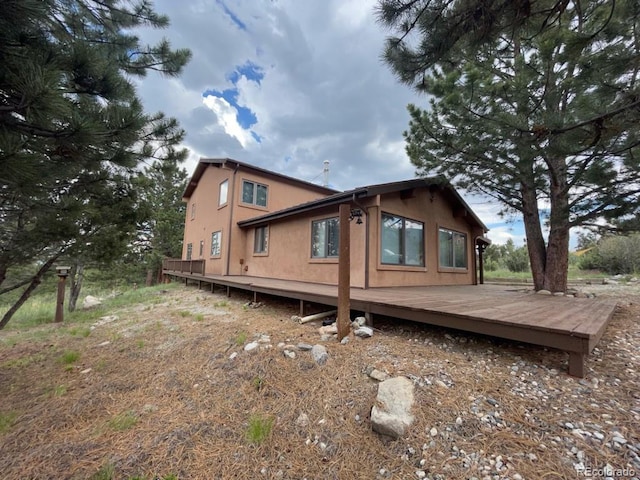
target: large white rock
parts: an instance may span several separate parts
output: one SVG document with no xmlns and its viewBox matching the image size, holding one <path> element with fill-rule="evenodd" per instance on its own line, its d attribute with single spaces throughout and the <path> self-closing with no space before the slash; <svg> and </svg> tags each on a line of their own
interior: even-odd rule
<svg viewBox="0 0 640 480">
<path fill-rule="evenodd" d="M 83 309 L 89 309 L 98 306 L 102 304 L 102 302 L 99 298 L 89 295 L 87 295 L 83 301 Z"/>
<path fill-rule="evenodd" d="M 371 421 L 373 430 L 377 432 L 395 438 L 403 437 L 408 427 L 413 423 L 414 418 L 411 413 L 414 402 L 414 385 L 410 380 L 404 377 L 396 377 L 384 381 L 379 384 L 377 397 L 371 412 Z"/>
<path fill-rule="evenodd" d="M 354 332 L 355 335 L 362 338 L 369 338 L 373 336 L 373 329 L 370 327 L 366 326 L 362 326 L 357 329 Z"/>
</svg>

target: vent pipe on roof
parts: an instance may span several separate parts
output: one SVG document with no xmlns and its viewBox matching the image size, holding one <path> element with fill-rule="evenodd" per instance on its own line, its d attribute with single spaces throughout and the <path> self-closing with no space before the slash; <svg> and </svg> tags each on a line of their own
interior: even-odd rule
<svg viewBox="0 0 640 480">
<path fill-rule="evenodd" d="M 323 179 L 323 186 L 328 188 L 329 184 L 329 160 L 324 160 Z"/>
</svg>

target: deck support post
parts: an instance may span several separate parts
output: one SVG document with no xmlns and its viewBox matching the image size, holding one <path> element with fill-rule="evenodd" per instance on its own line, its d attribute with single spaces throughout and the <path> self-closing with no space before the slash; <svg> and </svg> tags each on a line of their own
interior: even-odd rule
<svg viewBox="0 0 640 480">
<path fill-rule="evenodd" d="M 231 294 L 230 287 L 228 284 L 226 287 L 226 293 L 227 297 L 231 297 Z"/>
<path fill-rule="evenodd" d="M 585 354 L 582 352 L 569 352 L 569 375 L 581 378 L 584 378 L 585 374 L 584 361 L 585 363 Z"/>
<path fill-rule="evenodd" d="M 253 303 L 257 303 L 257 293 L 255 290 L 253 293 Z"/>
<path fill-rule="evenodd" d="M 372 328 L 374 318 L 373 313 L 369 312 L 365 312 L 364 315 L 366 321 L 366 325 L 371 326 Z"/>
<path fill-rule="evenodd" d="M 299 315 L 300 317 L 304 317 L 305 315 L 305 304 L 304 300 L 301 299 L 299 303 Z"/>
<path fill-rule="evenodd" d="M 350 316 L 350 218 L 351 209 L 350 204 L 346 203 L 339 206 L 339 245 L 338 292 L 337 326 L 338 332 L 338 341 L 340 341 L 349 334 Z"/>
<path fill-rule="evenodd" d="M 210 285 L 210 292 L 213 293 L 214 293 L 215 289 L 215 283 L 212 282 Z"/>
</svg>

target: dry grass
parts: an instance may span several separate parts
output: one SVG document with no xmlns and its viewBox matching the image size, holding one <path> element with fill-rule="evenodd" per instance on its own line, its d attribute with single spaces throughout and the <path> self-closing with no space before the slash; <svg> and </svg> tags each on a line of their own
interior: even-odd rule
<svg viewBox="0 0 640 480">
<path fill-rule="evenodd" d="M 295 360 L 284 357 L 277 343 L 319 343 L 316 327 L 292 323 L 289 317 L 297 312 L 297 304 L 268 298 L 265 307 L 253 310 L 242 306 L 248 299 L 235 294 L 233 299 L 181 287 L 166 294 L 161 304 L 112 312 L 119 320 L 96 328 L 87 336 L 76 336 L 50 326 L 51 335 L 43 341 L 20 337 L 20 332 L 0 332 L 0 376 L 0 419 L 10 419 L 0 431 L 0 470 L 5 478 L 137 478 L 222 479 L 232 478 L 335 479 L 362 479 L 390 478 L 416 478 L 416 469 L 451 480 L 498 473 L 481 470 L 500 454 L 508 468 L 495 478 L 507 478 L 517 471 L 525 479 L 575 479 L 573 447 L 583 452 L 586 464 L 603 467 L 606 463 L 621 468 L 630 463 L 629 450 L 615 450 L 572 435 L 563 424 L 567 421 L 601 425 L 605 433 L 617 428 L 633 444 L 640 442 L 638 366 L 639 306 L 633 303 L 619 309 L 600 346 L 586 364 L 590 372 L 586 382 L 567 376 L 565 353 L 405 322 L 382 321 L 372 340 L 351 339 L 349 344 L 327 343 L 330 359 L 324 367 L 316 366 L 308 352 L 297 352 Z M 369 417 L 378 385 L 364 373 L 368 366 L 413 379 L 416 384 L 415 422 L 405 438 L 391 441 L 371 431 Z M 273 348 L 244 352 L 242 344 L 259 338 L 269 334 Z M 258 442 L 249 433 L 259 419 L 270 427 Z M 502 425 L 491 427 L 482 416 L 498 410 Z M 66 351 L 77 353 L 74 364 L 59 361 Z M 588 382 L 599 379 L 597 388 Z"/>
</svg>

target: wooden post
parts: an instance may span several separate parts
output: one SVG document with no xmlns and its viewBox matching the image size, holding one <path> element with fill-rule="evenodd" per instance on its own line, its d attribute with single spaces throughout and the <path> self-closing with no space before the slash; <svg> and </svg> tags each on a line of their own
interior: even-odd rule
<svg viewBox="0 0 640 480">
<path fill-rule="evenodd" d="M 337 317 L 338 339 L 340 341 L 349 334 L 350 316 L 350 222 L 349 218 L 351 209 L 349 204 L 341 204 L 339 208 L 339 261 L 338 284 L 338 312 Z"/>
<path fill-rule="evenodd" d="M 65 291 L 66 279 L 70 271 L 70 267 L 60 266 L 56 268 L 56 273 L 59 279 L 57 289 L 57 300 L 55 317 L 54 321 L 57 323 L 63 322 L 64 316 L 64 303 Z"/>
</svg>

